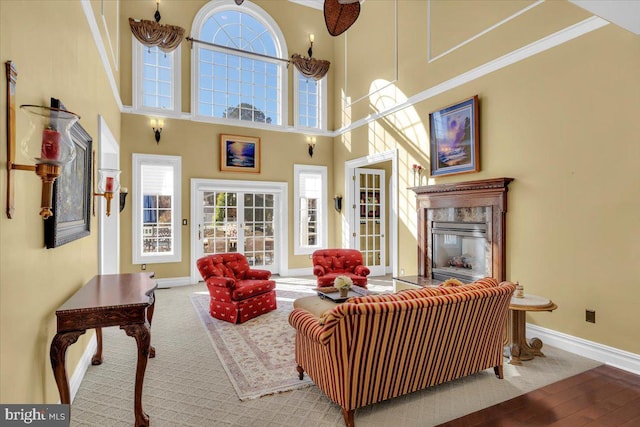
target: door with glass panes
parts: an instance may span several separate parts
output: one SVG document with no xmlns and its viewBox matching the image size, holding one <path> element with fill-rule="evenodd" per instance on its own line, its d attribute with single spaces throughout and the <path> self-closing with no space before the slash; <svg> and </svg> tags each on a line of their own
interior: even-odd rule
<svg viewBox="0 0 640 427">
<path fill-rule="evenodd" d="M 375 169 L 356 168 L 354 172 L 355 196 L 355 230 L 353 234 L 353 247 L 360 250 L 363 256 L 364 263 L 371 271 L 371 276 L 385 275 L 386 251 L 385 231 L 386 227 L 385 206 L 385 170 Z"/>
<path fill-rule="evenodd" d="M 277 274 L 276 246 L 275 237 L 276 195 L 269 193 L 214 191 L 200 190 L 198 200 L 198 210 L 200 214 L 200 220 L 198 226 L 199 253 L 196 259 L 209 254 L 219 253 L 238 252 L 244 254 L 252 267 L 269 270 Z"/>
</svg>

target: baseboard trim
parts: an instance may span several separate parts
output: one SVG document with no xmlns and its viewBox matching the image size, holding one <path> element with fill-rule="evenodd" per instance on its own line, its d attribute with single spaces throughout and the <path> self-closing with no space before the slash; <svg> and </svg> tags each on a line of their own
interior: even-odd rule
<svg viewBox="0 0 640 427">
<path fill-rule="evenodd" d="M 527 326 L 527 337 L 531 337 L 535 336 L 539 338 L 546 344 L 585 357 L 598 361 L 603 363 L 635 374 L 640 376 L 640 355 L 615 348 L 594 342 L 528 323 Z"/>
<path fill-rule="evenodd" d="M 313 269 L 311 268 L 300 268 L 296 269 L 288 269 L 280 273 L 281 278 L 282 277 L 299 276 L 313 276 Z"/>
<path fill-rule="evenodd" d="M 184 286 L 192 284 L 191 280 L 189 276 L 183 276 L 185 277 L 165 278 L 159 279 L 155 279 L 158 286 L 158 288 L 169 288 L 173 287 Z"/>
<path fill-rule="evenodd" d="M 86 347 L 81 358 L 76 366 L 74 372 L 69 381 L 70 398 L 72 403 L 79 389 L 87 369 L 91 364 L 91 360 L 97 349 L 97 341 L 96 336 L 94 333 Z M 58 404 L 60 404 L 60 400 L 58 400 Z"/>
</svg>

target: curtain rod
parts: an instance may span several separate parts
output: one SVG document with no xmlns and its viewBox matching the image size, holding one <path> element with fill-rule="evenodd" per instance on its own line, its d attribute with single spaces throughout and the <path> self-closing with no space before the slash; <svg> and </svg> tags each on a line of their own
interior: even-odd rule
<svg viewBox="0 0 640 427">
<path fill-rule="evenodd" d="M 290 60 L 264 54 L 247 51 L 240 49 L 221 45 L 200 40 L 191 37 L 187 37 L 186 40 L 190 42 L 193 46 L 193 43 L 197 43 L 206 45 L 218 48 L 232 51 L 244 54 L 249 55 L 286 62 L 288 67 Z"/>
</svg>

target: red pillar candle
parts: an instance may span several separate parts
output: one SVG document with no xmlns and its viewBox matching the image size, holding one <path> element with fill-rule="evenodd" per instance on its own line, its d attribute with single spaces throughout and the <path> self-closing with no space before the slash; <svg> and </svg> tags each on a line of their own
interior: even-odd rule
<svg viewBox="0 0 640 427">
<path fill-rule="evenodd" d="M 107 177 L 106 180 L 106 186 L 105 191 L 108 192 L 113 192 L 114 178 L 112 177 Z"/>
<path fill-rule="evenodd" d="M 60 133 L 52 129 L 44 129 L 43 133 L 41 151 L 41 158 L 47 160 L 58 160 L 60 153 Z"/>
</svg>

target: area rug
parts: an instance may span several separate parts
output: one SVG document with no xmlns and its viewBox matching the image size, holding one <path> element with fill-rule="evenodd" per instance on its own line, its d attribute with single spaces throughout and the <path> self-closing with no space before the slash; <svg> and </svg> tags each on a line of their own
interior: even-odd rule
<svg viewBox="0 0 640 427">
<path fill-rule="evenodd" d="M 191 299 L 195 308 L 215 350 L 227 373 L 241 401 L 281 392 L 307 387 L 313 383 L 306 375 L 303 380 L 299 380 L 295 361 L 295 330 L 288 324 L 288 316 L 292 309 L 292 300 L 306 295 L 297 292 L 281 290 L 276 290 L 277 302 L 277 309 L 240 324 L 234 324 L 211 317 L 208 310 L 210 297 L 205 294 L 192 294 Z"/>
</svg>

